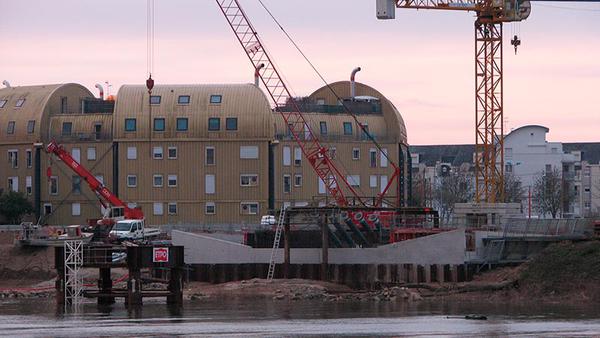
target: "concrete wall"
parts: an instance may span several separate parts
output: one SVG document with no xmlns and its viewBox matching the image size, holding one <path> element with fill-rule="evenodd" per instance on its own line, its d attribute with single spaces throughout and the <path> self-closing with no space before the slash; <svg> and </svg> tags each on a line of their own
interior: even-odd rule
<svg viewBox="0 0 600 338">
<path fill-rule="evenodd" d="M 464 228 L 416 239 L 395 243 L 374 248 L 338 248 L 329 250 L 329 264 L 464 264 L 466 251 Z M 183 245 L 185 249 L 185 259 L 187 264 L 233 264 L 256 263 L 268 263 L 270 259 L 271 249 L 257 249 L 244 245 L 196 234 L 174 230 L 172 230 L 172 240 L 174 245 Z M 321 249 L 317 248 L 308 249 L 291 249 L 291 264 L 319 264 L 321 260 Z M 283 263 L 283 249 L 278 249 L 276 257 L 276 263 Z"/>
</svg>

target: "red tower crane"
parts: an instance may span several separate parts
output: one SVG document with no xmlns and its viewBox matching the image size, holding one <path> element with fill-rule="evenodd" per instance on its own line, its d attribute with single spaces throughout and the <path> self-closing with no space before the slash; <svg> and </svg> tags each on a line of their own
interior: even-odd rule
<svg viewBox="0 0 600 338">
<path fill-rule="evenodd" d="M 319 177 L 325 184 L 326 189 L 338 206 L 348 206 L 349 202 L 340 183 L 347 189 L 354 199 L 364 206 L 365 204 L 362 198 L 347 180 L 346 176 L 336 166 L 330 156 L 327 147 L 321 144 L 313 132 L 275 66 L 271 57 L 267 52 L 257 33 L 237 0 L 216 0 L 218 5 L 247 55 L 255 70 L 255 74 L 260 77 L 274 105 L 274 109 L 280 113 L 289 129 L 291 135 L 301 149 L 303 154 Z M 388 161 L 394 170 L 393 174 L 387 185 L 375 200 L 375 206 L 381 205 L 383 198 L 393 185 L 394 181 L 399 177 L 400 169 L 393 161 Z M 359 121 L 359 125 L 363 131 L 369 133 Z M 399 202 L 402 191 L 396 191 Z M 292 109 L 281 109 L 291 104 Z M 398 202 L 396 207 L 402 206 Z"/>
<path fill-rule="evenodd" d="M 87 183 L 90 188 L 96 195 L 103 207 L 109 211 L 107 215 L 103 215 L 103 220 L 111 224 L 114 220 L 123 218 L 128 219 L 133 219 L 144 220 L 144 215 L 141 209 L 135 208 L 130 208 L 107 188 L 91 173 L 79 163 L 65 150 L 63 146 L 58 144 L 53 139 L 46 147 L 47 152 L 56 156 Z"/>
</svg>

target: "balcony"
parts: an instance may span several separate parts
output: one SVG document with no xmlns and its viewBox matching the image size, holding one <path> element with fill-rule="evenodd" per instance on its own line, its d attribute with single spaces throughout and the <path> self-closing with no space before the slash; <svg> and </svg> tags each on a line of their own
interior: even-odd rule
<svg viewBox="0 0 600 338">
<path fill-rule="evenodd" d="M 60 134 L 51 134 L 50 138 L 55 140 L 60 143 L 92 142 L 107 141 L 112 141 L 112 132 L 108 131 L 101 131 L 103 132 L 82 133 Z"/>
</svg>

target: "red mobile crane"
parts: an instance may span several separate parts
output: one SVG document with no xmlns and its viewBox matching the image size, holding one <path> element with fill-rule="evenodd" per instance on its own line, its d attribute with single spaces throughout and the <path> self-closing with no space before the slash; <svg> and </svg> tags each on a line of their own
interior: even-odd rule
<svg viewBox="0 0 600 338">
<path fill-rule="evenodd" d="M 265 86 L 266 90 L 274 104 L 274 110 L 280 113 L 287 125 L 291 135 L 297 143 L 318 177 L 323 181 L 328 192 L 338 206 L 344 207 L 351 205 L 339 184 L 340 180 L 351 194 L 353 199 L 365 208 L 367 204 L 347 180 L 346 176 L 337 168 L 330 156 L 327 148 L 321 144 L 307 122 L 300 109 L 280 75 L 254 28 L 237 0 L 216 0 L 218 5 L 247 55 L 255 69 L 255 74 L 259 76 Z M 395 180 L 399 177 L 400 169 L 394 162 L 389 159 L 388 160 L 394 171 L 386 186 L 375 200 L 374 206 L 381 206 L 383 199 Z M 380 148 L 362 124 L 352 115 L 364 133 Z M 403 192 L 397 190 L 397 207 L 401 207 L 400 199 Z M 289 112 L 282 108 L 291 104 L 292 108 Z M 347 111 L 351 113 L 349 109 L 345 107 Z"/>
<path fill-rule="evenodd" d="M 63 146 L 58 144 L 53 140 L 46 146 L 46 150 L 49 154 L 53 154 L 61 160 L 72 170 L 79 176 L 85 180 L 90 188 L 96 195 L 98 199 L 107 212 L 102 219 L 98 221 L 98 225 L 111 226 L 118 220 L 126 219 L 135 220 L 144 220 L 144 215 L 141 209 L 135 208 L 130 208 L 107 188 L 91 173 L 79 163 L 65 150 Z"/>
</svg>

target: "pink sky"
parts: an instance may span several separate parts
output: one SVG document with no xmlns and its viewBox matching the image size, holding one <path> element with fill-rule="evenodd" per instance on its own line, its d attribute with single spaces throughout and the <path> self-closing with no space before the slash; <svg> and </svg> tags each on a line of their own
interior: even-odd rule
<svg viewBox="0 0 600 338">
<path fill-rule="evenodd" d="M 374 0 L 288 0 L 284 1 L 266 0 L 267 4 L 329 81 L 347 80 L 352 67 L 361 66 L 357 79 L 376 88 L 393 101 L 402 114 L 408 128 L 409 144 L 474 143 L 474 113 L 473 14 L 438 11 L 397 10 L 395 21 L 377 21 L 374 12 Z M 113 94 L 121 84 L 143 83 L 146 78 L 146 1 L 84 1 L 0 0 L 0 80 L 7 79 L 14 85 L 72 82 L 81 83 L 94 92 L 94 83 L 110 81 Z M 508 42 L 514 26 L 505 25 L 504 89 L 505 117 L 508 130 L 527 124 L 540 124 L 550 127 L 550 140 L 568 142 L 600 141 L 600 4 L 560 4 L 534 2 L 530 19 L 519 24 L 522 45 L 516 57 Z M 252 68 L 214 1 L 180 0 L 156 1 L 156 47 L 154 76 L 157 83 L 235 83 L 252 81 Z M 293 49 L 255 1 L 246 0 L 242 3 L 296 95 L 305 95 L 323 85 Z M 574 8 L 562 9 L 550 6 Z"/>
</svg>

